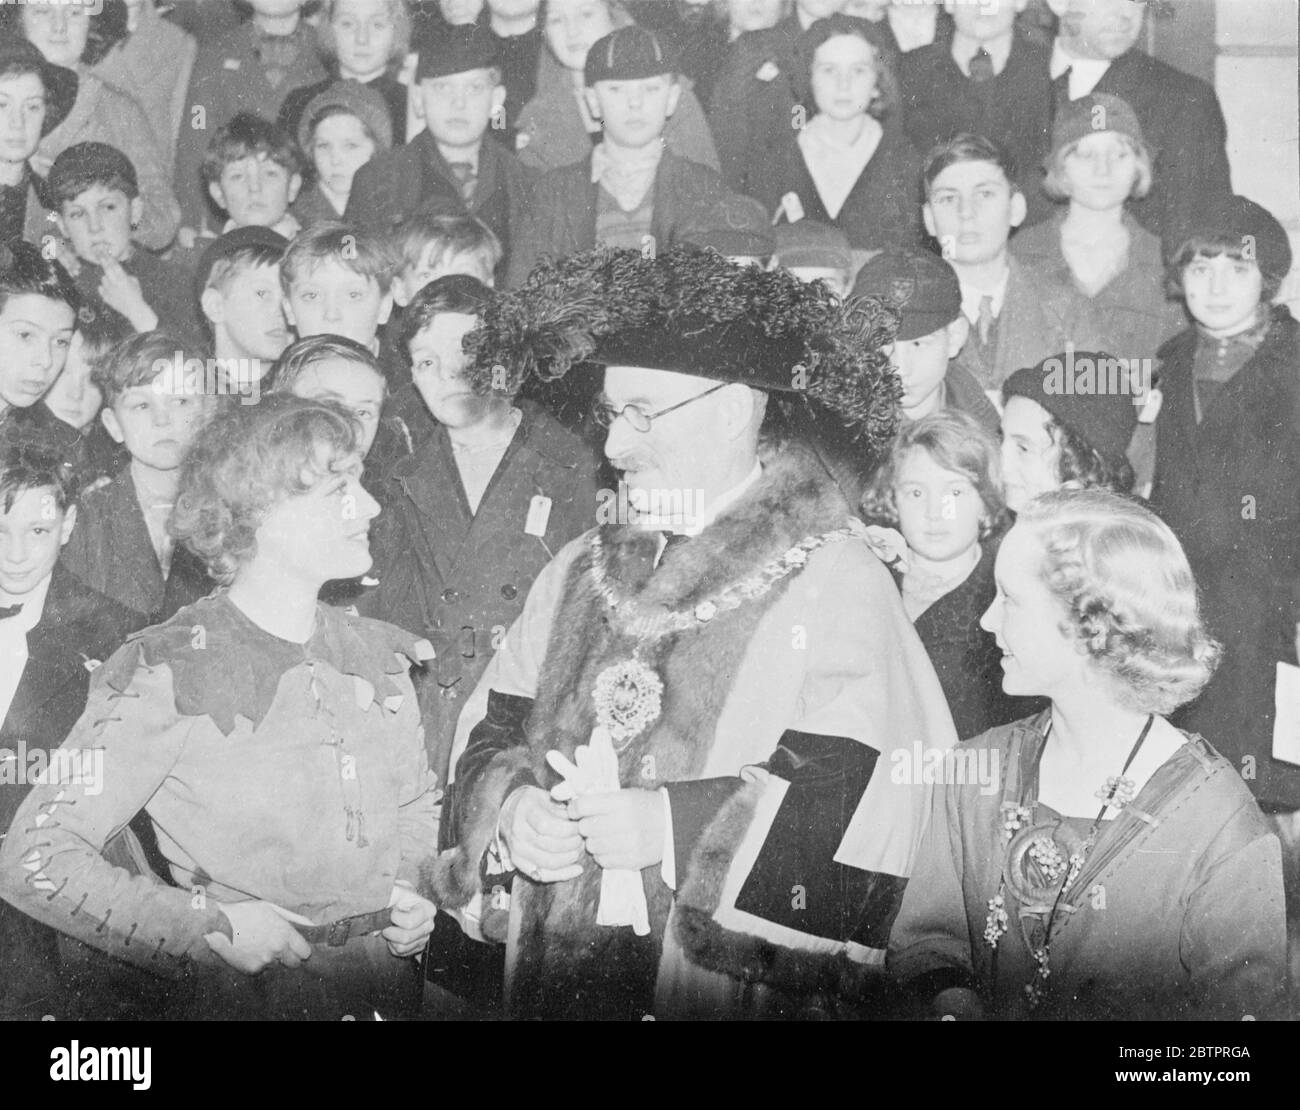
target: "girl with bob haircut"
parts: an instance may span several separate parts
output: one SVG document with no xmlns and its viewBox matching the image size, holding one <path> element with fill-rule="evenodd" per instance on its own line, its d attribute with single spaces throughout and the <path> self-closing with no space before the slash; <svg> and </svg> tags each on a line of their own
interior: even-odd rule
<svg viewBox="0 0 1300 1110">
<path fill-rule="evenodd" d="M 1033 703 L 1006 696 L 1001 689 L 1000 653 L 992 635 L 979 627 L 979 619 L 994 597 L 993 568 L 1001 530 L 1007 516 L 1000 486 L 999 446 L 972 416 L 947 409 L 905 424 L 863 498 L 866 519 L 886 526 L 873 528 L 899 588 L 908 617 L 912 620 L 939 677 L 959 738 L 977 735 L 990 727 L 1020 718 L 1035 708 Z"/>
<path fill-rule="evenodd" d="M 428 767 L 409 666 L 428 651 L 400 629 L 320 604 L 316 595 L 326 581 L 362 574 L 371 565 L 368 532 L 378 507 L 361 486 L 355 425 L 343 408 L 289 396 L 266 396 L 256 406 L 229 406 L 202 431 L 186 460 L 172 524 L 174 534 L 204 560 L 223 588 L 132 639 L 95 671 L 85 712 L 66 741 L 74 748 L 101 747 L 112 770 L 99 791 L 65 783 L 33 788 L 0 852 L 0 893 L 24 912 L 85 943 L 163 978 L 184 978 L 184 988 L 171 990 L 166 1018 L 279 1019 L 412 1016 L 422 995 L 418 956 L 431 933 L 435 908 L 415 891 L 420 867 L 436 854 L 438 793 Z M 105 839 L 143 809 L 152 821 L 175 887 L 132 874 L 102 856 Z"/>
<path fill-rule="evenodd" d="M 1004 540 L 995 565 L 997 595 L 981 621 L 1003 651 L 1005 692 L 1050 698 L 1050 707 L 1034 717 L 990 730 L 967 743 L 993 772 L 988 785 L 970 776 L 946 775 L 890 940 L 890 971 L 936 1014 L 968 1018 L 1137 1019 L 1268 1017 L 1286 980 L 1286 941 L 1280 848 L 1237 770 L 1201 737 L 1175 729 L 1163 716 L 1196 696 L 1212 674 L 1220 651 L 1202 627 L 1191 569 L 1174 533 L 1149 510 L 1113 494 L 1095 490 L 1050 492 L 1028 506 Z"/>
<path fill-rule="evenodd" d="M 794 55 L 799 68 L 793 78 L 796 118 L 806 117 L 802 126 L 792 126 L 790 116 L 772 124 L 779 129 L 748 149 L 747 190 L 778 218 L 795 224 L 804 217 L 841 229 L 855 250 L 906 249 L 919 243 L 921 164 L 899 121 L 900 94 L 890 61 L 858 20 L 838 14 L 814 23 L 797 42 Z"/>
</svg>

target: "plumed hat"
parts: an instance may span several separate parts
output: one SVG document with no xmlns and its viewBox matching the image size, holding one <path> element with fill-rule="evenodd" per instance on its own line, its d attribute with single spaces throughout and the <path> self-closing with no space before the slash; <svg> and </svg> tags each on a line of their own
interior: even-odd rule
<svg viewBox="0 0 1300 1110">
<path fill-rule="evenodd" d="M 468 373 L 478 390 L 514 393 L 529 375 L 544 381 L 561 377 L 576 365 L 629 365 L 689 374 L 716 381 L 744 384 L 797 402 L 802 400 L 838 418 L 860 446 L 875 455 L 891 441 L 897 420 L 898 385 L 885 350 L 897 326 L 898 314 L 882 302 L 866 297 L 844 307 L 821 283 L 804 284 L 786 271 L 736 267 L 716 252 L 680 246 L 650 258 L 635 250 L 600 249 L 540 264 L 521 288 L 497 296 L 465 343 L 473 361 Z"/>
</svg>

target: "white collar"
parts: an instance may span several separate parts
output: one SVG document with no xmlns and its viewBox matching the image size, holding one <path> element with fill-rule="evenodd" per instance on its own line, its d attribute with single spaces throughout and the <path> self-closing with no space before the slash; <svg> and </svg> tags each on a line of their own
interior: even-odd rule
<svg viewBox="0 0 1300 1110">
<path fill-rule="evenodd" d="M 982 298 L 987 295 L 992 297 L 992 310 L 995 317 L 1000 315 L 1009 284 L 1010 270 L 1009 264 L 998 282 L 992 289 L 981 289 L 960 281 L 963 313 L 973 325 L 978 322 L 979 308 Z"/>
<path fill-rule="evenodd" d="M 52 575 L 47 575 L 34 589 L 30 591 L 18 602 L 22 607 L 20 612 L 13 617 L 0 622 L 0 633 L 14 633 L 21 631 L 24 636 L 40 623 Z"/>
<path fill-rule="evenodd" d="M 1050 75 L 1054 80 L 1069 70 L 1069 96 L 1072 101 L 1092 92 L 1111 65 L 1111 60 L 1083 59 L 1074 57 L 1065 51 L 1058 38 L 1054 41 L 1050 64 Z"/>
<path fill-rule="evenodd" d="M 762 477 L 762 467 L 760 462 L 756 460 L 752 469 L 742 481 L 716 497 L 700 512 L 692 515 L 690 527 L 667 528 L 662 530 L 688 536 L 698 535 L 726 510 L 741 499 Z M 661 537 L 661 549 L 664 541 Z"/>
</svg>

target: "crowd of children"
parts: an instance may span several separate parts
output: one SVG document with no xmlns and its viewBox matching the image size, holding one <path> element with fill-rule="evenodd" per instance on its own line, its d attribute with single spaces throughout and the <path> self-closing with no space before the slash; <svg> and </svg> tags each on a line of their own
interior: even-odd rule
<svg viewBox="0 0 1300 1110">
<path fill-rule="evenodd" d="M 0 5 L 0 746 L 58 747 L 86 705 L 89 670 L 137 630 L 197 603 L 237 640 L 262 636 L 222 597 L 199 602 L 220 585 L 260 603 L 256 557 L 234 578 L 224 557 L 245 534 L 177 501 L 191 446 L 209 427 L 214 506 L 309 490 L 325 464 L 296 448 L 303 473 L 239 474 L 240 435 L 253 453 L 296 420 L 352 459 L 374 565 L 322 560 L 306 576 L 349 616 L 377 617 L 432 645 L 434 658 L 413 673 L 429 781 L 446 783 L 459 712 L 555 551 L 597 523 L 598 488 L 608 484 L 587 386 L 573 380 L 479 393 L 466 377 L 466 336 L 541 263 L 606 246 L 651 256 L 682 244 L 825 284 L 839 301 L 888 306 L 902 429 L 858 506 L 935 667 L 962 740 L 1029 715 L 1040 703 L 1004 692 L 997 640 L 980 622 L 996 592 L 993 567 L 1006 526 L 1045 492 L 1097 487 L 1149 503 L 1184 544 L 1225 663 L 1179 722 L 1251 768 L 1248 781 L 1290 852 L 1290 893 L 1300 905 L 1300 764 L 1278 755 L 1274 685 L 1300 644 L 1300 334 L 1277 294 L 1293 263 L 1285 229 L 1228 183 L 1225 124 L 1213 89 L 1140 50 L 1144 5 L 1124 0 L 1017 0 L 891 4 L 845 0 L 111 0 Z M 0 980 L 0 1017 L 40 1012 L 61 955 L 53 937 L 0 901 L 0 960 L 18 943 L 47 952 L 36 971 Z M 189 886 L 185 838 L 200 815 L 185 812 L 159 845 L 141 828 L 144 851 Z M 338 630 L 326 631 L 358 681 L 396 679 Z M 250 737 L 309 693 L 260 689 Z M 157 759 L 141 771 L 137 801 L 174 806 Z M 137 649 L 178 660 L 188 650 L 170 633 Z M 25 790 L 0 779 L 0 833 Z M 401 804 L 425 820 L 429 795 L 413 783 Z M 177 753 L 202 775 L 217 773 L 203 752 Z"/>
</svg>

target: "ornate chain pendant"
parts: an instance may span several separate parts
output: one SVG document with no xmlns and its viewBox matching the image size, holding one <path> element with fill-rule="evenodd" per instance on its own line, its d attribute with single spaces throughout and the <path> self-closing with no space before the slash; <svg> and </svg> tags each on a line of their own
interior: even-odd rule
<svg viewBox="0 0 1300 1110">
<path fill-rule="evenodd" d="M 663 682 L 659 675 L 645 662 L 635 656 L 607 666 L 598 676 L 593 689 L 597 723 L 607 729 L 615 747 L 620 749 L 655 723 L 660 717 L 662 706 Z"/>
</svg>

